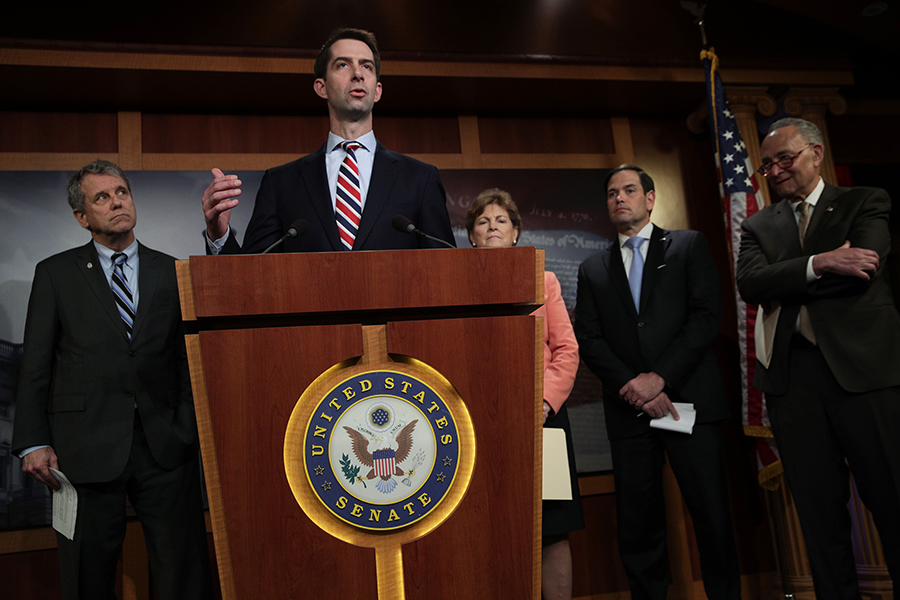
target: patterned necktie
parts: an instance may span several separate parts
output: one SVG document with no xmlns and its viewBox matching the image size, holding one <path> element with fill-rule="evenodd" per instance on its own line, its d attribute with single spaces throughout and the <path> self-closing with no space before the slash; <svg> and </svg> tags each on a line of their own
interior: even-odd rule
<svg viewBox="0 0 900 600">
<path fill-rule="evenodd" d="M 629 247 L 632 251 L 633 256 L 629 272 L 629 285 L 636 309 L 640 313 L 640 301 L 644 264 L 644 260 L 640 250 L 645 238 L 635 236 L 629 239 L 625 242 L 625 246 Z"/>
<path fill-rule="evenodd" d="M 127 278 L 124 271 L 124 266 L 127 261 L 126 255 L 122 253 L 115 253 L 112 257 L 114 268 L 112 276 L 112 288 L 119 313 L 126 327 L 128 338 L 131 339 L 135 313 L 135 309 L 131 290 L 127 282 Z"/>
<path fill-rule="evenodd" d="M 363 146 L 357 141 L 344 141 L 339 146 L 347 153 L 339 169 L 336 190 L 336 201 L 335 216 L 342 244 L 348 250 L 352 250 L 361 218 L 362 206 L 358 165 L 354 151 Z"/>
<path fill-rule="evenodd" d="M 806 305 L 801 305 L 799 312 L 799 332 L 806 340 L 815 345 L 817 342 L 815 334 Z M 799 236 L 801 248 L 804 246 L 804 239 L 809 225 L 810 217 L 809 209 L 810 204 L 804 200 L 799 203 L 796 208 L 799 217 L 798 222 Z"/>
</svg>

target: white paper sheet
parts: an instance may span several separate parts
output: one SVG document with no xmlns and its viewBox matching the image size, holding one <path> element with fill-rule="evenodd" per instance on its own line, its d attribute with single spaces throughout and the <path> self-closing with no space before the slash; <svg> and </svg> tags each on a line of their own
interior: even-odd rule
<svg viewBox="0 0 900 600">
<path fill-rule="evenodd" d="M 756 356 L 763 367 L 768 368 L 771 362 L 774 345 L 774 340 L 775 332 L 781 309 L 780 303 L 776 302 L 772 302 L 767 312 L 764 305 L 759 305 L 754 331 L 754 337 Z"/>
<path fill-rule="evenodd" d="M 656 428 L 691 434 L 696 418 L 696 411 L 691 403 L 676 403 L 672 403 L 679 415 L 679 420 L 676 421 L 670 413 L 664 417 L 652 419 L 650 426 Z"/>
<path fill-rule="evenodd" d="M 565 430 L 556 428 L 543 428 L 543 463 L 542 494 L 543 500 L 572 500 L 572 493 L 566 444 Z"/>
<path fill-rule="evenodd" d="M 59 482 L 61 486 L 59 490 L 53 492 L 52 497 L 52 501 L 53 519 L 52 524 L 54 529 L 69 539 L 73 541 L 77 514 L 77 493 L 74 487 L 63 473 L 55 469 L 49 469 Z"/>
</svg>

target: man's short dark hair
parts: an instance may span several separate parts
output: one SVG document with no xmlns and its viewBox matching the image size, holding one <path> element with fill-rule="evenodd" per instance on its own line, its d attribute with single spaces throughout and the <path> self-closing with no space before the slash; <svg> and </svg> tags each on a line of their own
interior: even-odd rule
<svg viewBox="0 0 900 600">
<path fill-rule="evenodd" d="M 100 159 L 96 159 L 91 163 L 81 168 L 72 178 L 67 186 L 68 202 L 72 209 L 84 213 L 85 211 L 85 196 L 82 187 L 82 183 L 85 177 L 90 174 L 101 175 L 109 175 L 121 178 L 125 183 L 130 194 L 131 188 L 130 183 L 125 173 L 119 166 L 112 162 Z"/>
<path fill-rule="evenodd" d="M 608 172 L 604 181 L 603 188 L 604 196 L 608 189 L 609 181 L 616 173 L 627 170 L 637 172 L 644 194 L 646 194 L 655 189 L 653 180 L 646 172 L 636 165 L 628 164 L 622 164 Z"/>
<path fill-rule="evenodd" d="M 381 64 L 376 39 L 373 33 L 365 30 L 352 28 L 341 28 L 332 32 L 327 40 L 320 50 L 316 58 L 314 65 L 314 74 L 317 79 L 325 79 L 327 74 L 328 66 L 332 59 L 331 52 L 331 47 L 338 41 L 344 39 L 351 39 L 364 42 L 372 51 L 375 69 L 376 81 L 380 81 Z"/>
</svg>

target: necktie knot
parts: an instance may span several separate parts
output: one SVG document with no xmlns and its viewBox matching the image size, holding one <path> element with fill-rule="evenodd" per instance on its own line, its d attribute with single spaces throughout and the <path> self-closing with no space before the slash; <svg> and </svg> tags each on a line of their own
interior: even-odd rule
<svg viewBox="0 0 900 600">
<path fill-rule="evenodd" d="M 364 146 L 357 141 L 345 141 L 340 144 L 340 148 L 349 154 L 353 155 L 355 160 L 355 151 Z"/>
<path fill-rule="evenodd" d="M 124 267 L 127 263 L 127 256 L 123 253 L 119 252 L 112 255 L 112 260 L 115 270 L 117 270 L 122 278 L 127 281 L 127 278 L 124 271 Z"/>
<path fill-rule="evenodd" d="M 625 242 L 625 246 L 629 247 L 634 251 L 639 251 L 644 241 L 644 238 L 637 236 L 630 238 Z"/>
</svg>

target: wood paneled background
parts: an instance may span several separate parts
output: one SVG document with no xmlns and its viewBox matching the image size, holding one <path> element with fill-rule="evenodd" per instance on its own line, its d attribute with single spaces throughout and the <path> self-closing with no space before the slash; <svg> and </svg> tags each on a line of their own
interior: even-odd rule
<svg viewBox="0 0 900 600">
<path fill-rule="evenodd" d="M 731 279 L 709 134 L 690 134 L 685 123 L 687 113 L 705 102 L 702 68 L 662 67 L 567 66 L 408 60 L 384 65 L 385 95 L 428 88 L 441 100 L 411 108 L 398 103 L 375 107 L 375 132 L 386 146 L 446 169 L 562 168 L 605 169 L 627 161 L 641 165 L 657 179 L 659 199 L 653 220 L 663 227 L 700 229 L 708 237 L 723 282 Z M 0 47 L 0 67 L 5 87 L 11 83 L 61 95 L 54 107 L 37 110 L 27 101 L 0 102 L 0 170 L 74 170 L 98 157 L 118 162 L 125 170 L 266 169 L 316 150 L 327 136 L 328 122 L 324 107 L 311 104 L 311 59 L 252 57 L 173 52 L 75 51 Z M 776 570 L 762 490 L 756 484 L 756 465 L 750 442 L 740 434 L 740 399 L 734 297 L 726 292 L 725 316 L 716 346 L 736 416 L 727 434 L 730 487 L 746 598 L 771 597 Z M 588 529 L 571 534 L 575 574 L 575 598 L 609 599 L 628 598 L 628 586 L 617 552 L 614 492 L 611 474 L 594 474 L 580 478 Z M 896 141 L 900 128 L 900 111 L 894 101 L 878 104 L 852 103 L 844 116 L 831 118 L 836 162 L 859 166 L 900 163 Z M 50 530 L 0 532 L 0 563 L 5 597 L 24 600 L 54 598 L 58 592 L 55 540 Z M 698 558 L 690 520 L 670 471 L 666 471 L 667 512 L 674 598 L 704 598 Z M 838 70 L 736 70 L 723 74 L 729 84 L 836 86 L 853 84 L 849 72 Z M 151 598 L 139 527 L 130 526 L 123 564 L 122 590 L 127 598 Z M 556 106 L 540 101 L 526 111 L 502 111 L 495 96 L 500 89 L 514 105 L 516 95 L 553 86 L 560 90 Z M 104 85 L 131 86 L 108 102 L 83 102 L 81 92 L 100 99 Z M 634 101 L 634 111 L 601 99 L 619 92 Z M 598 96 L 596 112 L 583 108 L 591 103 L 573 97 L 579 89 Z M 233 85 L 241 107 L 221 99 Z M 296 113 L 283 108 L 292 94 L 299 98 Z M 465 96 L 465 109 L 453 110 L 453 97 Z M 196 214 L 198 230 L 203 226 L 199 205 Z M 278 95 L 277 107 L 266 98 Z"/>
</svg>

